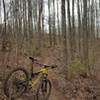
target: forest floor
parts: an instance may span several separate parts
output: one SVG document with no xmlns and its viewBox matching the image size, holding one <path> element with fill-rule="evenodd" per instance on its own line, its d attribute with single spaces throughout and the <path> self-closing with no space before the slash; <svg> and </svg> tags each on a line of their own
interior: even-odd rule
<svg viewBox="0 0 100 100">
<path fill-rule="evenodd" d="M 100 100 L 100 81 L 96 79 L 80 77 L 72 78 L 69 79 L 67 78 L 65 73 L 63 73 L 62 69 L 64 68 L 60 68 L 63 66 L 61 66 L 59 61 L 57 62 L 54 60 L 52 56 L 50 58 L 50 56 L 48 57 L 40 57 L 38 58 L 41 63 L 50 64 L 58 64 L 58 68 L 54 70 L 50 70 L 49 73 L 49 79 L 51 80 L 52 84 L 52 92 L 50 97 L 49 100 Z M 29 92 L 28 94 L 24 95 L 21 97 L 15 100 L 34 100 L 34 96 L 33 94 Z M 29 69 L 29 67 L 27 67 L 26 66 L 30 66 L 29 62 L 31 62 L 27 59 L 24 59 L 22 60 L 23 59 L 19 60 L 19 64 L 17 65 L 25 66 L 25 67 L 25 68 Z M 0 82 L 0 100 L 10 100 L 6 98 L 3 92 L 2 82 Z M 37 70 L 37 69 L 38 68 L 34 69 Z"/>
</svg>

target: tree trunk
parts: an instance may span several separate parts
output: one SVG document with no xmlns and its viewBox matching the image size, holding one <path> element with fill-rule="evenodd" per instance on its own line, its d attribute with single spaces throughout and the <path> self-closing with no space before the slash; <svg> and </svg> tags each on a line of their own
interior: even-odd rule
<svg viewBox="0 0 100 100">
<path fill-rule="evenodd" d="M 62 23 L 62 30 L 63 38 L 64 52 L 65 63 L 67 66 L 68 62 L 68 56 L 67 43 L 67 39 L 66 26 L 66 14 L 65 10 L 66 12 L 65 7 L 65 0 L 62 0 L 61 3 L 61 9 Z"/>
<path fill-rule="evenodd" d="M 87 0 L 83 0 L 83 10 L 84 8 L 83 17 L 83 61 L 85 66 L 88 67 L 90 66 L 88 66 L 89 64 L 88 59 L 89 61 L 88 56 L 88 38 L 87 25 Z"/>
<path fill-rule="evenodd" d="M 51 6 L 51 2 L 52 1 L 48 0 L 48 5 L 49 17 L 48 21 L 49 27 L 49 39 L 50 45 L 52 48 L 52 39 L 51 26 L 51 8 L 50 10 Z"/>
</svg>

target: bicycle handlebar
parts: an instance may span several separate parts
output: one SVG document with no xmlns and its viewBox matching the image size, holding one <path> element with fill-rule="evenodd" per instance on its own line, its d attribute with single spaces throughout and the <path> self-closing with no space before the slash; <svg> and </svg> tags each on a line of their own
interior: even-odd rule
<svg viewBox="0 0 100 100">
<path fill-rule="evenodd" d="M 49 68 L 53 69 L 57 67 L 57 65 L 52 65 L 50 66 L 45 64 L 41 64 L 36 61 L 38 60 L 32 57 L 29 57 L 29 58 L 34 64 L 38 64 L 40 67 Z"/>
<path fill-rule="evenodd" d="M 57 68 L 57 65 L 52 65 L 52 67 L 51 65 L 52 69 Z"/>
<path fill-rule="evenodd" d="M 38 64 L 40 67 L 49 68 L 53 69 L 57 67 L 57 65 L 50 65 L 52 66 L 49 65 L 37 63 L 34 64 Z"/>
</svg>

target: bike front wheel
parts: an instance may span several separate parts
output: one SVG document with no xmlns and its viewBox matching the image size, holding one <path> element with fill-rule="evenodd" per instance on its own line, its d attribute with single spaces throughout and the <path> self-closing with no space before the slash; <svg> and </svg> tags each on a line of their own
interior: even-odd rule
<svg viewBox="0 0 100 100">
<path fill-rule="evenodd" d="M 37 90 L 36 99 L 37 100 L 48 100 L 50 96 L 52 87 L 50 80 L 46 79 L 43 79 L 40 84 Z"/>
<path fill-rule="evenodd" d="M 28 85 L 29 75 L 26 69 L 25 69 L 21 67 L 18 67 L 9 72 L 4 81 L 4 92 L 6 96 L 12 99 L 15 99 L 19 97 L 24 93 L 27 88 Z"/>
</svg>

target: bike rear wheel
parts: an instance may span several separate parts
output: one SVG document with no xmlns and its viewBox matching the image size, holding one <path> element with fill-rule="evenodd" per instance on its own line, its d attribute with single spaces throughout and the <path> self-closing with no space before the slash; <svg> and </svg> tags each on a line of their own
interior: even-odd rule
<svg viewBox="0 0 100 100">
<path fill-rule="evenodd" d="M 21 67 L 18 67 L 14 69 L 10 72 L 9 72 L 4 81 L 4 92 L 6 96 L 12 99 L 15 99 L 21 96 L 26 90 L 28 85 L 29 75 L 26 69 L 25 69 Z"/>
<path fill-rule="evenodd" d="M 36 99 L 37 100 L 48 100 L 51 93 L 52 86 L 50 80 L 46 79 L 43 79 L 40 84 L 37 90 Z"/>
</svg>

